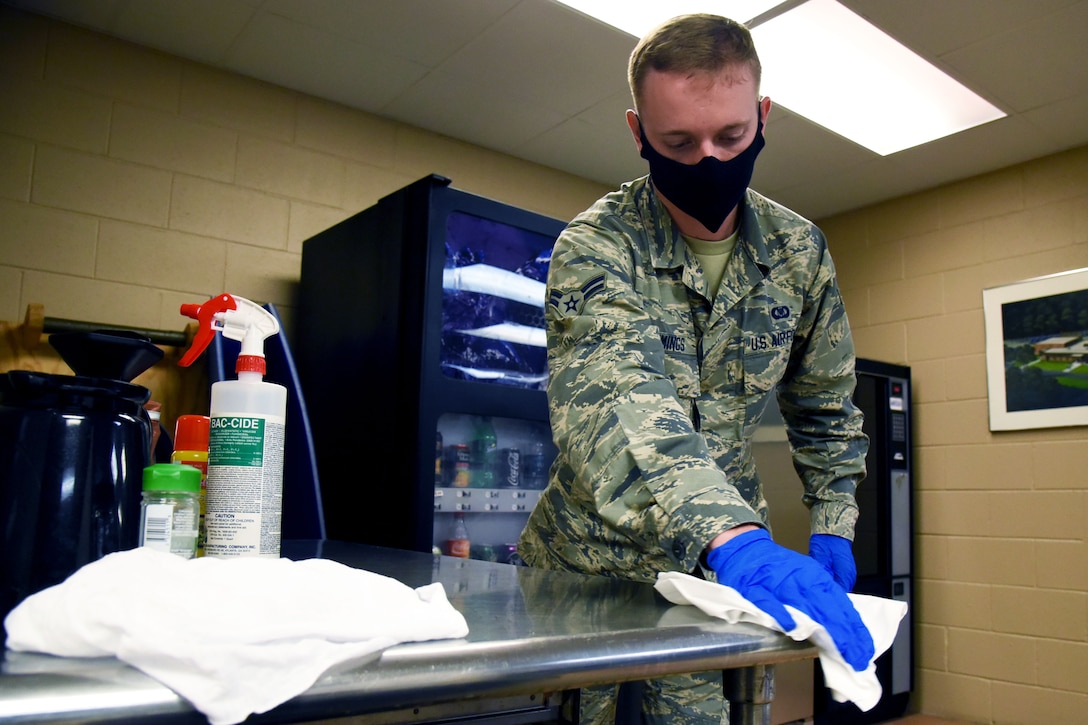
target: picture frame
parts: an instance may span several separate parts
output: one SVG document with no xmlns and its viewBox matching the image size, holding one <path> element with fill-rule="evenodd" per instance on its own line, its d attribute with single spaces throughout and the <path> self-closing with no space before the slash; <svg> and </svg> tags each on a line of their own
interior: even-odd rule
<svg viewBox="0 0 1088 725">
<path fill-rule="evenodd" d="M 998 431 L 1088 425 L 1088 267 L 983 289 L 989 417 L 990 431 Z"/>
</svg>

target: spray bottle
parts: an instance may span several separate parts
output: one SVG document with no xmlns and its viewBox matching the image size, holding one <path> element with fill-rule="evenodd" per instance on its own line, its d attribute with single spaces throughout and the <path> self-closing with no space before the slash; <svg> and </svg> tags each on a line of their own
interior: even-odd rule
<svg viewBox="0 0 1088 725">
<path fill-rule="evenodd" d="M 280 554 L 280 528 L 282 512 L 282 479 L 287 392 L 284 386 L 262 381 L 266 368 L 262 341 L 280 330 L 278 321 L 271 313 L 251 301 L 224 293 L 201 304 L 182 304 L 180 314 L 198 320 L 199 328 L 191 347 L 178 363 L 184 367 L 193 363 L 220 330 L 225 337 L 242 342 L 236 365 L 238 379 L 221 381 L 211 385 L 208 473 L 206 487 L 206 530 L 205 555 L 220 557 L 256 556 L 278 558 Z"/>
</svg>

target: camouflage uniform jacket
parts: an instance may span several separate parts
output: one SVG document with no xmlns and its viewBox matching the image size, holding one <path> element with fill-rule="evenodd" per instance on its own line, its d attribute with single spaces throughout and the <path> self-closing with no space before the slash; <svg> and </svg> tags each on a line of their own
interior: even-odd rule
<svg viewBox="0 0 1088 725">
<path fill-rule="evenodd" d="M 824 236 L 815 225 L 749 189 L 743 202 L 739 238 L 715 299 L 710 300 L 700 267 L 654 193 L 646 176 L 608 195 L 573 220 L 555 243 L 549 274 L 546 311 L 549 371 L 548 397 L 552 429 L 559 452 L 549 484 L 522 534 L 519 551 L 530 565 L 652 581 L 659 571 L 694 571 L 707 542 L 722 531 L 744 523 L 767 526 L 767 507 L 752 457 L 751 440 L 772 394 L 777 394 L 814 531 L 852 538 L 857 515 L 854 489 L 863 476 L 867 443 L 859 411 L 849 402 L 854 386 L 854 346 Z"/>
</svg>

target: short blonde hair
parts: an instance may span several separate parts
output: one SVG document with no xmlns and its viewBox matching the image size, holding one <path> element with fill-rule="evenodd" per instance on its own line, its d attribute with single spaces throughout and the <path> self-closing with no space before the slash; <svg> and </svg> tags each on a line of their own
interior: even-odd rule
<svg viewBox="0 0 1088 725">
<path fill-rule="evenodd" d="M 690 73 L 702 71 L 716 72 L 733 65 L 746 65 L 752 73 L 757 90 L 761 79 L 761 66 L 752 37 L 746 26 L 724 17 L 708 14 L 693 14 L 676 17 L 663 23 L 641 39 L 632 52 L 629 62 L 628 79 L 634 103 L 638 107 L 646 75 L 649 71 Z"/>
</svg>

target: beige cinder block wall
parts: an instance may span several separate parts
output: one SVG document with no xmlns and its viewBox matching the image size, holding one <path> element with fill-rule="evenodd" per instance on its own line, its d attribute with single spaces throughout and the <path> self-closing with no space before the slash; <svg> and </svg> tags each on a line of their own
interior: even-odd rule
<svg viewBox="0 0 1088 725">
<path fill-rule="evenodd" d="M 916 598 L 917 626 L 914 709 L 973 722 L 1045 725 L 1088 723 L 1088 427 L 990 433 L 988 419 L 982 289 L 1088 265 L 1088 148 L 1081 148 L 823 221 L 839 273 L 859 355 L 911 365 L 917 416 L 915 428 Z"/>
<path fill-rule="evenodd" d="M 0 7 L 0 320 L 21 321 L 28 302 L 42 302 L 49 316 L 162 329 L 181 329 L 178 304 L 225 290 L 281 306 L 288 324 L 303 240 L 428 172 L 450 176 L 457 187 L 560 218 L 571 218 L 606 189 L 583 179 L 78 29 Z M 917 403 L 917 710 L 983 723 L 1080 723 L 1088 709 L 1088 483 L 1088 428 L 992 434 L 987 429 L 981 291 L 985 287 L 1088 265 L 1088 150 L 1081 149 L 821 222 L 830 237 L 861 355 L 912 365 Z"/>
<path fill-rule="evenodd" d="M 178 313 L 181 302 L 198 302 L 224 291 L 277 305 L 289 330 L 303 240 L 374 203 L 381 197 L 433 172 L 449 177 L 458 188 L 562 219 L 570 219 L 608 189 L 599 184 L 431 133 L 60 23 L 0 5 L 0 320 L 22 321 L 28 302 L 44 303 L 46 316 L 152 329 L 183 330 L 188 320 Z"/>
</svg>

